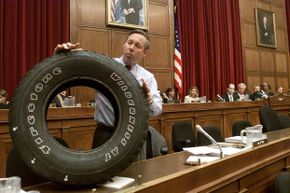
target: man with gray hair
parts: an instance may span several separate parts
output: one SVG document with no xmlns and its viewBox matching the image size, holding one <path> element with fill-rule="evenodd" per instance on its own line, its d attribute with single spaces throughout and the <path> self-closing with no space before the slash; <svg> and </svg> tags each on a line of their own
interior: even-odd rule
<svg viewBox="0 0 290 193">
<path fill-rule="evenodd" d="M 239 83 L 237 87 L 237 92 L 233 94 L 236 95 L 237 100 L 240 101 L 249 101 L 249 96 L 246 92 L 246 89 L 247 87 L 245 83 Z"/>
</svg>

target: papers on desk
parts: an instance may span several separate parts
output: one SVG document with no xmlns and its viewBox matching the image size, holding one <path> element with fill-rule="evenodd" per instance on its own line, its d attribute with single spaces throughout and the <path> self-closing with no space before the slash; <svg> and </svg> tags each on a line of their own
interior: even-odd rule
<svg viewBox="0 0 290 193">
<path fill-rule="evenodd" d="M 207 156 L 189 156 L 185 163 L 191 165 L 199 165 L 205 163 L 206 163 L 217 160 L 217 159 L 221 159 L 219 157 Z"/>
<path fill-rule="evenodd" d="M 187 151 L 194 155 L 208 155 L 215 156 L 219 157 L 220 155 L 220 149 L 216 146 L 199 146 L 195 147 L 191 147 L 183 148 L 183 150 Z M 228 146 L 230 147 L 221 147 L 223 152 L 224 156 L 230 155 L 241 152 L 247 149 L 245 148 L 239 148 Z"/>
<path fill-rule="evenodd" d="M 105 187 L 117 189 L 121 189 L 129 185 L 135 181 L 135 179 L 127 177 L 124 177 L 116 176 L 111 179 L 112 180 L 105 182 L 107 183 L 100 184 L 98 185 Z"/>
<path fill-rule="evenodd" d="M 243 143 L 243 140 L 241 136 L 233 136 L 225 138 L 225 142 L 234 143 Z M 245 139 L 246 142 L 246 136 L 242 137 Z"/>
</svg>

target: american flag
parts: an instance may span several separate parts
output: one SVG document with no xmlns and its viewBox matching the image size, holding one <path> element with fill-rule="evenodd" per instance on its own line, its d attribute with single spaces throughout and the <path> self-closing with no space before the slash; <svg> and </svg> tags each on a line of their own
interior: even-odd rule
<svg viewBox="0 0 290 193">
<path fill-rule="evenodd" d="M 178 18 L 176 12 L 175 13 L 174 19 L 175 23 L 174 21 L 175 44 L 174 61 L 174 79 L 175 85 L 178 90 L 178 93 L 181 94 L 183 93 L 182 82 L 182 62 L 180 48 L 179 27 L 178 29 Z"/>
</svg>

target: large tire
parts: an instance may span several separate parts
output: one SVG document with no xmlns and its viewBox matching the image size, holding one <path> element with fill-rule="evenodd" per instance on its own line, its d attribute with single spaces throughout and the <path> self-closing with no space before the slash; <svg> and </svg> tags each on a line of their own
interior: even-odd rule
<svg viewBox="0 0 290 193">
<path fill-rule="evenodd" d="M 21 82 L 15 92 L 13 98 L 9 116 L 10 134 L 14 144 L 26 164 L 36 173 L 52 181 L 70 185 L 90 185 L 107 180 L 127 167 L 136 157 L 144 143 L 148 126 L 148 110 L 143 92 L 137 80 L 120 64 L 108 57 L 91 52 L 85 51 L 77 51 L 58 54 L 39 63 L 29 72 Z M 46 120 L 47 108 L 53 96 L 62 90 L 71 86 L 86 86 L 94 88 L 100 91 L 108 97 L 114 108 L 115 114 L 115 123 L 116 129 L 113 135 L 108 141 L 98 148 L 86 151 L 78 151 L 69 149 L 56 142 L 48 133 Z"/>
</svg>

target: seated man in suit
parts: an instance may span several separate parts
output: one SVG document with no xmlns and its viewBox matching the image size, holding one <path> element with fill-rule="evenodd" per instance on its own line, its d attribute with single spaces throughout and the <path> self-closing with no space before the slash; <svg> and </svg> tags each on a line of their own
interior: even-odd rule
<svg viewBox="0 0 290 193">
<path fill-rule="evenodd" d="M 231 82 L 228 86 L 227 91 L 222 97 L 225 102 L 231 102 L 236 101 L 238 100 L 238 96 L 233 94 L 235 93 L 235 85 L 232 83 Z"/>
</svg>

